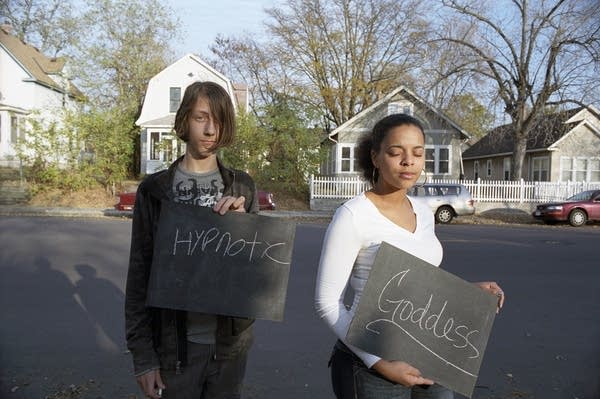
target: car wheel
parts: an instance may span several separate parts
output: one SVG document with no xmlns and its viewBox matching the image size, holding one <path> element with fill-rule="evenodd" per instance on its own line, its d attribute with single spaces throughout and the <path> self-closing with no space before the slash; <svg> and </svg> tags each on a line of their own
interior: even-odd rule
<svg viewBox="0 0 600 399">
<path fill-rule="evenodd" d="M 448 223 L 452 220 L 454 216 L 454 212 L 452 208 L 448 206 L 443 206 L 439 208 L 438 208 L 435 214 L 435 218 L 438 223 Z"/>
<path fill-rule="evenodd" d="M 579 209 L 574 209 L 569 215 L 569 222 L 572 226 L 577 227 L 585 225 L 587 221 L 587 215 L 583 210 Z"/>
</svg>

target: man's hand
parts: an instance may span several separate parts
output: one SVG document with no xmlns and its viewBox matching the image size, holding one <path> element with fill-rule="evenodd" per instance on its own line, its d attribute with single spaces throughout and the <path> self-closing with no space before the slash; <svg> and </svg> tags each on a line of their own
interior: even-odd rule
<svg viewBox="0 0 600 399">
<path fill-rule="evenodd" d="M 229 211 L 246 212 L 244 207 L 245 203 L 245 196 L 236 197 L 230 196 L 225 196 L 220 199 L 213 207 L 213 211 L 222 215 Z"/>
<path fill-rule="evenodd" d="M 406 362 L 398 361 L 387 361 L 382 359 L 374 364 L 372 368 L 387 379 L 393 382 L 398 383 L 406 387 L 411 387 L 415 385 L 431 385 L 435 382 L 423 377 L 422 378 L 420 371 Z"/>
<path fill-rule="evenodd" d="M 166 387 L 162 381 L 160 374 L 160 372 L 157 368 L 156 370 L 152 370 L 137 377 L 136 378 L 139 385 L 146 396 L 155 399 L 161 398 L 161 391 L 166 388 Z"/>
</svg>

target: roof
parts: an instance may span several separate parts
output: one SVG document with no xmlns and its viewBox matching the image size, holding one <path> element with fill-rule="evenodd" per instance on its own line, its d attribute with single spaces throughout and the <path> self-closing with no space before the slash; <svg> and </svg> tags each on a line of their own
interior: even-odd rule
<svg viewBox="0 0 600 399">
<path fill-rule="evenodd" d="M 584 108 L 580 107 L 551 114 L 544 114 L 539 117 L 537 122 L 530 131 L 527 142 L 526 151 L 533 151 L 546 149 L 559 140 L 572 130 L 580 121 L 567 122 L 571 118 Z M 497 155 L 501 155 L 512 154 L 514 147 L 514 125 L 512 123 L 496 127 L 469 148 L 463 152 L 463 159 L 486 157 Z"/>
<path fill-rule="evenodd" d="M 75 98 L 83 95 L 69 80 L 68 83 L 69 87 L 66 89 L 58 82 L 53 79 L 50 75 L 58 75 L 63 71 L 66 61 L 63 57 L 47 57 L 36 48 L 22 41 L 17 37 L 12 35 L 8 29 L 3 26 L 0 29 L 0 45 L 6 49 L 20 66 L 38 83 L 60 92 L 66 92 Z"/>
<path fill-rule="evenodd" d="M 164 118 L 162 106 L 158 104 L 157 99 L 162 97 L 161 91 L 170 83 L 172 86 L 181 87 L 183 91 L 190 84 L 196 81 L 203 80 L 209 80 L 220 84 L 229 94 L 235 109 L 237 112 L 238 107 L 248 108 L 248 89 L 246 85 L 242 83 L 233 83 L 224 75 L 208 64 L 198 56 L 192 53 L 188 53 L 176 61 L 165 67 L 151 78 L 147 86 L 142 108 L 140 114 L 135 122 L 136 125 L 144 127 L 151 126 L 157 126 L 157 122 Z M 160 126 L 168 126 L 165 124 L 160 123 Z M 206 78 L 205 73 L 211 77 Z"/>
<path fill-rule="evenodd" d="M 349 125 L 366 116 L 374 109 L 375 109 L 381 105 L 388 102 L 399 93 L 403 92 L 434 112 L 458 131 L 467 138 L 470 138 L 470 135 L 440 110 L 427 102 L 416 94 L 408 89 L 404 86 L 400 86 L 379 100 L 352 117 L 341 125 L 335 128 L 328 136 L 331 138 L 336 135 L 341 131 L 342 131 Z"/>
<path fill-rule="evenodd" d="M 145 127 L 172 127 L 174 124 L 175 118 L 175 114 L 170 114 L 159 118 L 144 122 L 143 125 Z"/>
</svg>

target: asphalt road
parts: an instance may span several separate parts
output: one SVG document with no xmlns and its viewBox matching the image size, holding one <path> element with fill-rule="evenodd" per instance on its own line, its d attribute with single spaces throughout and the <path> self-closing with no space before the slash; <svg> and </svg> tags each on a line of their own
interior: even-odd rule
<svg viewBox="0 0 600 399">
<path fill-rule="evenodd" d="M 124 344 L 122 312 L 131 220 L 27 217 L 0 217 L 0 398 L 142 398 L 131 375 L 130 359 Z M 467 280 L 495 280 L 501 283 L 507 295 L 507 305 L 496 319 L 473 398 L 562 398 L 596 399 L 600 397 L 600 274 L 598 250 L 600 230 L 593 228 L 531 226 L 450 225 L 437 227 L 445 252 L 443 268 Z M 250 357 L 245 390 L 245 398 L 332 399 L 327 364 L 334 337 L 314 314 L 312 302 L 315 276 L 324 226 L 301 224 L 297 230 L 284 323 L 258 321 L 255 328 L 256 338 Z"/>
</svg>

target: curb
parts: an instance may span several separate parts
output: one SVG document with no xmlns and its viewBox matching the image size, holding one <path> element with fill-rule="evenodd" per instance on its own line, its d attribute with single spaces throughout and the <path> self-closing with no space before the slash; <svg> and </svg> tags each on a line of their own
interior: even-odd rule
<svg viewBox="0 0 600 399">
<path fill-rule="evenodd" d="M 132 213 L 127 211 L 120 211 L 109 208 L 105 209 L 83 208 L 71 208 L 49 207 L 10 206 L 0 206 L 0 216 L 40 216 L 77 217 L 99 218 L 106 217 L 131 217 Z"/>
<path fill-rule="evenodd" d="M 15 205 L 0 205 L 0 216 L 21 216 L 62 217 L 76 217 L 99 218 L 107 217 L 132 218 L 132 211 L 121 211 L 111 208 L 102 209 L 88 208 L 71 208 L 49 207 L 34 207 Z M 271 217 L 290 218 L 309 218 L 313 219 L 330 218 L 333 216 L 333 212 L 313 211 L 261 211 L 258 215 Z"/>
</svg>

